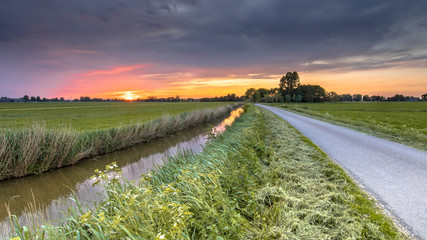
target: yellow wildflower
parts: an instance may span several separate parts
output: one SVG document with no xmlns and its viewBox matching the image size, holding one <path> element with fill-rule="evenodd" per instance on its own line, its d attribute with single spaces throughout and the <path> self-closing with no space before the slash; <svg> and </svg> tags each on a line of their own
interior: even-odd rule
<svg viewBox="0 0 427 240">
<path fill-rule="evenodd" d="M 82 215 L 80 219 L 82 223 L 83 221 L 83 223 L 87 222 L 87 221 L 91 216 L 91 212 L 87 212 L 86 214 Z"/>
</svg>

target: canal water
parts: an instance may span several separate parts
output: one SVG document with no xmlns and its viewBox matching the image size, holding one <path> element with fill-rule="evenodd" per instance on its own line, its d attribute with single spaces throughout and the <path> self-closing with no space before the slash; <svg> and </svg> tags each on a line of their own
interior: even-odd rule
<svg viewBox="0 0 427 240">
<path fill-rule="evenodd" d="M 156 139 L 150 142 L 140 144 L 128 149 L 123 150 L 101 157 L 85 160 L 73 166 L 61 168 L 38 176 L 29 176 L 0 182 L 0 239 L 5 238 L 10 231 L 8 212 L 17 216 L 22 224 L 39 226 L 48 221 L 54 224 L 60 221 L 70 206 L 76 206 L 75 199 L 89 207 L 93 206 L 93 202 L 99 202 L 103 197 L 101 186 L 92 186 L 93 182 L 94 169 L 102 170 L 110 163 L 115 162 L 122 171 L 124 177 L 132 181 L 137 181 L 141 175 L 151 170 L 157 166 L 162 165 L 163 161 L 181 151 L 191 151 L 196 153 L 201 151 L 207 142 L 209 133 L 220 134 L 244 111 L 240 108 L 231 112 L 229 116 L 212 124 L 204 124 L 190 128 L 169 137 Z"/>
</svg>

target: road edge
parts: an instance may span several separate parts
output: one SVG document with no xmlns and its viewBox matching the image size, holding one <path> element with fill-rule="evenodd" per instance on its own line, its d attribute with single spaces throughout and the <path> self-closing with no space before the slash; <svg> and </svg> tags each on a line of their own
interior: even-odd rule
<svg viewBox="0 0 427 240">
<path fill-rule="evenodd" d="M 292 128 L 303 136 L 304 140 L 309 144 L 314 147 L 323 155 L 329 159 L 333 164 L 341 169 L 358 187 L 362 191 L 372 200 L 375 202 L 375 205 L 380 212 L 392 220 L 393 223 L 396 228 L 403 233 L 403 235 L 410 239 L 418 239 L 422 240 L 422 238 L 418 236 L 412 231 L 410 226 L 405 223 L 401 219 L 396 216 L 389 210 L 386 207 L 382 200 L 373 193 L 365 186 L 353 176 L 350 171 L 349 171 L 343 167 L 324 151 L 307 137 L 287 121 L 268 109 L 264 108 L 262 104 L 253 104 L 264 111 L 268 111 L 281 120 L 287 123 Z M 292 111 L 288 111 L 300 115 L 307 117 L 312 117 L 309 115 L 305 115 Z M 273 107 L 282 110 L 287 111 L 287 109 L 278 108 L 273 106 L 268 107 Z M 317 120 L 322 121 L 324 120 L 313 118 Z"/>
</svg>

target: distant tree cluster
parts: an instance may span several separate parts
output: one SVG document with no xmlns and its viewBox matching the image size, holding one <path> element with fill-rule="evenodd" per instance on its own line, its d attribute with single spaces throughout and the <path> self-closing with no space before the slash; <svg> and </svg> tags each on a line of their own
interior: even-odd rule
<svg viewBox="0 0 427 240">
<path fill-rule="evenodd" d="M 236 94 L 227 94 L 229 95 L 224 96 L 208 98 L 208 97 L 198 99 L 194 98 L 181 98 L 178 96 L 174 97 L 162 98 L 158 98 L 155 96 L 150 96 L 145 99 L 138 99 L 134 101 L 141 102 L 235 102 L 244 101 L 243 97 L 236 96 Z"/>
<path fill-rule="evenodd" d="M 176 97 L 158 98 L 155 96 L 150 96 L 145 99 L 141 99 L 139 98 L 133 101 L 140 102 L 191 102 L 195 100 L 191 98 L 185 99 L 186 98 L 181 98 L 178 94 Z"/>
<path fill-rule="evenodd" d="M 181 98 L 178 94 L 176 97 L 158 98 L 155 96 L 149 96 L 143 99 L 136 99 L 131 101 L 140 102 L 238 102 L 246 100 L 244 96 L 240 96 L 240 97 L 235 94 L 229 94 L 225 96 L 206 98 L 202 98 L 198 99 L 192 98 Z M 62 97 L 58 98 L 57 97 L 49 99 L 45 98 L 42 98 L 38 96 L 36 97 L 26 95 L 20 98 L 15 98 L 1 97 L 0 102 L 126 102 L 130 100 L 122 99 L 113 99 L 91 98 L 88 96 L 82 96 L 78 99 L 66 100 Z"/>
<path fill-rule="evenodd" d="M 35 97 L 33 96 L 29 97 L 28 95 L 24 95 L 23 97 L 19 98 L 14 98 L 2 97 L 0 98 L 0 102 L 124 102 L 127 100 L 121 99 L 107 99 L 95 98 L 91 98 L 87 96 L 82 96 L 78 99 L 67 99 L 67 100 L 62 97 L 57 98 L 59 97 L 51 98 L 49 99 L 44 97 L 42 98 L 39 96 Z"/>
<path fill-rule="evenodd" d="M 281 78 L 279 84 L 279 88 L 273 88 L 269 89 L 261 88 L 257 89 L 253 88 L 249 88 L 244 95 L 245 99 L 251 102 L 326 102 L 348 102 L 371 101 L 427 101 L 427 93 L 421 96 L 421 98 L 412 96 L 405 96 L 398 94 L 392 97 L 388 97 L 373 95 L 372 96 L 359 94 L 338 94 L 335 92 L 328 92 L 322 87 L 318 85 L 302 84 L 300 82 L 300 78 L 297 72 L 289 72 Z"/>
<path fill-rule="evenodd" d="M 200 102 L 238 102 L 243 101 L 245 100 L 244 96 L 240 96 L 240 97 L 233 93 L 234 94 L 229 94 L 225 96 L 210 98 L 202 98 L 201 97 Z"/>
<path fill-rule="evenodd" d="M 51 100 L 46 98 L 42 98 L 39 96 L 35 97 L 33 96 L 29 97 L 28 95 L 25 95 L 21 98 L 14 98 L 2 97 L 0 98 L 0 102 L 30 102 L 28 101 L 37 102 L 44 102 L 51 101 Z M 63 98 L 57 99 L 59 98 L 54 98 L 56 99 L 52 99 L 53 102 L 53 100 L 57 101 L 64 100 Z"/>
<path fill-rule="evenodd" d="M 228 94 L 225 96 L 216 97 L 208 98 L 199 98 L 201 99 L 193 98 L 181 98 L 178 94 L 176 97 L 158 98 L 155 96 L 149 96 L 145 99 L 140 98 L 130 101 L 137 102 L 240 102 L 246 99 L 244 96 L 240 96 L 240 97 L 233 93 L 234 94 Z M 78 98 L 71 100 L 65 100 L 64 97 L 47 99 L 48 98 L 42 98 L 38 96 L 36 97 L 26 95 L 20 98 L 15 98 L 1 97 L 0 102 L 129 102 L 129 100 L 115 98 L 113 99 L 91 98 L 87 96 L 82 96 Z"/>
</svg>

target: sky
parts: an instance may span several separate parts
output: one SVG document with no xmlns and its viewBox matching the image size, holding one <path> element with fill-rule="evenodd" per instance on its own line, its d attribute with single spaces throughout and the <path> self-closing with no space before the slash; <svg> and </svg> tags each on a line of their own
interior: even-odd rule
<svg viewBox="0 0 427 240">
<path fill-rule="evenodd" d="M 247 88 L 269 88 L 278 87 L 280 77 L 290 71 L 298 71 L 302 84 L 319 84 L 329 92 L 391 96 L 397 93 L 407 95 L 419 96 L 427 92 L 427 6 L 426 0 L 371 0 L 367 1 L 353 0 L 131 0 L 124 1 L 114 0 L 0 0 L 0 96 L 21 97 L 26 94 L 32 96 L 78 98 L 82 96 L 113 98 L 127 96 L 131 98 L 154 96 L 209 97 L 225 95 L 229 93 L 244 94 Z"/>
</svg>

